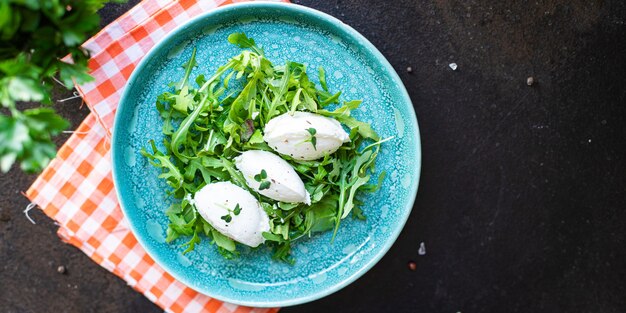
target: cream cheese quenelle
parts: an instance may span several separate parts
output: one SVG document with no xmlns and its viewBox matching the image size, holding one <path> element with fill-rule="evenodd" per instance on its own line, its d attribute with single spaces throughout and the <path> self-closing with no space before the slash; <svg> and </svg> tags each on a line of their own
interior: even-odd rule
<svg viewBox="0 0 626 313">
<path fill-rule="evenodd" d="M 193 200 L 196 208 L 202 217 L 218 231 L 224 235 L 236 241 L 251 247 L 256 247 L 263 243 L 264 239 L 261 233 L 270 231 L 269 218 L 267 214 L 262 208 L 256 198 L 246 190 L 229 182 L 219 182 L 206 185 L 195 193 Z"/>
<path fill-rule="evenodd" d="M 327 154 L 335 152 L 342 144 L 350 141 L 349 136 L 345 131 L 337 120 L 317 114 L 306 112 L 299 112 L 297 111 L 292 113 L 288 112 L 271 119 L 265 126 L 264 131 L 264 139 L 272 149 L 281 154 L 289 156 L 297 160 L 315 160 L 320 158 Z"/>
<path fill-rule="evenodd" d="M 248 186 L 266 197 L 279 201 L 290 203 L 302 203 L 311 204 L 310 196 L 306 189 L 302 180 L 298 175 L 293 167 L 286 161 L 273 153 L 260 150 L 251 150 L 243 152 L 240 156 L 235 158 L 235 165 L 239 171 L 243 174 Z"/>
</svg>

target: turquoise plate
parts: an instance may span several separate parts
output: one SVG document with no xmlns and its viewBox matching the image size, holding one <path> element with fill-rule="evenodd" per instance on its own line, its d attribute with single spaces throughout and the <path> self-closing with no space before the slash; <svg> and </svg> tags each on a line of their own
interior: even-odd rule
<svg viewBox="0 0 626 313">
<path fill-rule="evenodd" d="M 112 144 L 113 173 L 117 193 L 124 213 L 135 236 L 153 259 L 174 277 L 195 290 L 221 300 L 242 305 L 268 307 L 293 305 L 315 300 L 338 290 L 355 280 L 376 264 L 390 248 L 401 231 L 412 209 L 419 181 L 421 154 L 417 121 L 410 99 L 401 81 L 390 64 L 376 48 L 355 30 L 329 15 L 297 5 L 265 2 L 230 5 L 212 11 L 193 19 L 171 33 L 154 47 L 132 73 L 118 107 Z M 182 256 L 181 238 L 173 244 L 165 244 L 165 232 L 168 222 L 163 212 L 173 200 L 166 195 L 167 186 L 157 178 L 159 171 L 151 166 L 139 152 L 151 140 L 162 142 L 161 122 L 154 105 L 157 95 L 168 89 L 168 82 L 184 77 L 181 65 L 189 59 L 193 49 L 197 47 L 198 66 L 193 70 L 193 77 L 201 73 L 212 73 L 229 58 L 239 53 L 240 49 L 227 42 L 227 36 L 234 32 L 244 32 L 255 40 L 266 52 L 266 56 L 274 62 L 282 63 L 287 59 L 308 65 L 310 75 L 317 81 L 317 67 L 322 66 L 326 69 L 328 86 L 335 91 L 342 90 L 342 100 L 363 99 L 363 104 L 354 114 L 357 118 L 370 122 L 382 137 L 395 136 L 393 140 L 384 144 L 376 165 L 378 171 L 385 170 L 388 174 L 380 191 L 362 198 L 367 221 L 347 219 L 343 221 L 334 244 L 330 244 L 331 233 L 325 233 L 297 243 L 292 251 L 298 263 L 292 266 L 273 261 L 267 248 L 255 250 L 244 249 L 240 258 L 231 261 L 223 259 L 206 239 L 192 252 Z"/>
</svg>

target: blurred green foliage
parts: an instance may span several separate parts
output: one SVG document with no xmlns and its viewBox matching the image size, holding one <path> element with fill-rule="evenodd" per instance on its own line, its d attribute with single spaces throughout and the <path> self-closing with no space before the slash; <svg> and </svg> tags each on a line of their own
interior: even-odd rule
<svg viewBox="0 0 626 313">
<path fill-rule="evenodd" d="M 57 114 L 51 107 L 52 103 L 51 94 L 55 75 L 69 89 L 73 88 L 75 82 L 79 84 L 92 80 L 87 67 L 89 52 L 79 46 L 98 29 L 100 21 L 97 11 L 109 0 L 0 0 L 0 103 L 6 113 L 0 113 L 0 171 L 7 172 L 15 162 L 19 162 L 23 171 L 30 172 L 37 172 L 43 169 L 56 154 L 56 148 L 51 139 L 69 126 L 68 122 Z M 39 102 L 43 107 L 24 110 L 20 109 L 20 102 Z M 60 60 L 67 55 L 71 55 L 71 64 Z"/>
</svg>

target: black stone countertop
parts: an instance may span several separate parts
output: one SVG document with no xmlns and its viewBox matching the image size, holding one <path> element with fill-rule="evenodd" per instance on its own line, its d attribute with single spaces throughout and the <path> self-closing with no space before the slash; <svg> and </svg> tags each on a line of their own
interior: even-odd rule
<svg viewBox="0 0 626 313">
<path fill-rule="evenodd" d="M 413 213 L 395 245 L 373 269 L 345 289 L 313 303 L 287 308 L 284 312 L 626 312 L 626 3 L 620 0 L 473 1 L 357 0 L 316 1 L 295 1 L 333 15 L 355 28 L 380 49 L 401 76 L 413 100 L 422 135 L 423 162 L 420 186 Z M 28 202 L 19 192 L 27 189 L 35 177 L 14 169 L 0 178 L 0 312 L 156 312 L 160 309 L 73 247 L 62 243 L 55 234 L 57 226 L 39 211 L 31 213 L 38 224 L 30 224 L 21 212 Z M 76 100 L 61 103 L 56 108 L 76 126 L 89 111 Z M 130 8 L 134 2 L 108 5 L 100 12 L 105 25 Z M 426 255 L 418 255 L 419 243 L 425 242 Z M 59 265 L 67 267 L 67 274 L 56 273 Z M 414 272 L 407 267 L 409 260 L 417 263 Z M 533 76 L 535 84 L 527 86 L 527 78 Z M 449 67 L 450 62 L 459 65 L 455 72 Z M 56 94 L 60 100 L 68 92 Z M 61 144 L 67 135 L 56 139 Z"/>
</svg>

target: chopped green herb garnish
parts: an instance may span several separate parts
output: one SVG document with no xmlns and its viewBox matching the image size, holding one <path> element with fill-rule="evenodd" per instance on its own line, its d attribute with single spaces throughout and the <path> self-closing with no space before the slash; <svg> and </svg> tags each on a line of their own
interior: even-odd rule
<svg viewBox="0 0 626 313">
<path fill-rule="evenodd" d="M 232 217 L 231 214 L 233 214 L 236 216 L 240 214 L 241 210 L 241 208 L 239 204 L 236 204 L 235 208 L 233 209 L 232 210 L 227 207 L 224 206 L 224 208 L 228 210 L 228 214 L 225 215 L 220 217 L 223 220 L 228 223 L 232 221 Z"/>
<path fill-rule="evenodd" d="M 315 135 L 316 135 L 316 129 L 314 128 L 308 128 L 307 130 L 311 136 L 311 137 L 308 141 L 309 143 L 310 141 L 312 145 L 315 150 L 316 150 L 316 147 L 317 139 Z"/>
<path fill-rule="evenodd" d="M 262 169 L 260 173 L 254 176 L 254 178 L 257 182 L 261 182 L 263 180 L 267 178 L 267 174 L 265 170 L 266 169 Z"/>
<path fill-rule="evenodd" d="M 260 184 L 259 189 L 260 190 L 264 190 L 269 189 L 269 188 L 271 184 L 269 181 L 264 181 Z"/>
<path fill-rule="evenodd" d="M 237 204 L 233 210 L 233 214 L 236 215 L 236 216 L 240 214 L 241 210 L 241 208 L 239 204 Z"/>
</svg>

